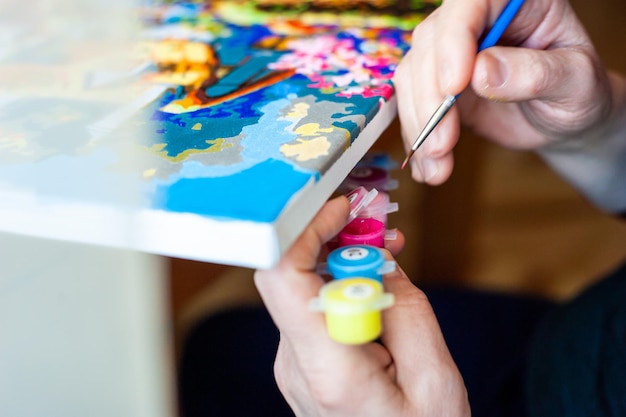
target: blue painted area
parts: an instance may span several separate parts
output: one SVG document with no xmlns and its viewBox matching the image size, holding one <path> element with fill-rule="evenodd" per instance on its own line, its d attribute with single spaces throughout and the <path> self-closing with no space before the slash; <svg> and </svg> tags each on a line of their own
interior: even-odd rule
<svg viewBox="0 0 626 417">
<path fill-rule="evenodd" d="M 207 95 L 211 97 L 220 97 L 233 92 L 245 85 L 250 84 L 259 79 L 272 73 L 267 68 L 268 64 L 277 61 L 279 57 L 282 53 L 273 51 L 258 51 L 249 56 L 247 60 L 220 79 L 213 85 L 206 89 Z"/>
<path fill-rule="evenodd" d="M 269 159 L 250 168 L 226 177 L 208 178 L 182 179 L 171 185 L 158 187 L 155 208 L 163 209 L 177 212 L 188 212 L 212 217 L 261 222 L 272 222 L 276 220 L 292 196 L 304 187 L 307 182 L 314 178 L 315 174 L 296 171 L 290 164 L 280 161 Z M 280 179 L 280 182 L 267 181 L 269 178 Z"/>
<path fill-rule="evenodd" d="M 163 150 L 172 158 L 189 149 L 208 149 L 207 140 L 235 137 L 241 133 L 244 127 L 256 124 L 262 114 L 257 110 L 258 102 L 262 100 L 263 91 L 258 91 L 239 98 L 228 101 L 220 105 L 198 110 L 190 113 L 175 114 L 165 113 L 157 110 L 152 114 L 151 121 L 155 126 L 151 130 L 156 134 L 153 138 L 153 143 L 167 143 Z M 192 127 L 199 122 L 203 125 L 201 130 L 193 130 Z"/>
<path fill-rule="evenodd" d="M 254 126 L 248 126 L 243 130 L 244 136 L 242 143 L 244 149 L 241 154 L 244 160 L 249 161 L 262 161 L 269 158 L 287 161 L 280 151 L 280 146 L 286 143 L 293 141 L 296 137 L 294 133 L 287 130 L 292 122 L 285 119 L 281 119 L 281 111 L 291 104 L 287 99 L 283 99 L 277 100 L 275 99 L 258 108 L 263 114 Z"/>
<path fill-rule="evenodd" d="M 218 164 L 207 166 L 197 160 L 175 162 L 178 166 L 167 178 L 155 178 L 146 189 L 157 190 L 153 200 L 154 207 L 179 212 L 189 212 L 214 217 L 265 222 L 272 222 L 277 218 L 291 197 L 309 181 L 318 181 L 323 172 L 309 170 L 282 155 L 280 148 L 282 144 L 293 142 L 296 136 L 292 130 L 293 120 L 285 116 L 297 97 L 315 97 L 316 105 L 323 106 L 328 102 L 343 104 L 344 109 L 332 116 L 332 125 L 348 130 L 353 141 L 361 131 L 360 120 L 367 124 L 374 118 L 379 108 L 380 97 L 366 97 L 357 94 L 347 97 L 337 96 L 337 89 L 320 89 L 313 86 L 318 83 L 303 75 L 297 74 L 287 79 L 237 98 L 189 113 L 169 114 L 158 110 L 161 106 L 185 95 L 182 90 L 164 96 L 157 105 L 147 109 L 142 119 L 148 121 L 153 143 L 166 145 L 162 150 L 171 159 L 190 149 L 205 150 L 213 146 L 209 142 L 216 139 L 240 137 L 241 161 L 224 165 Z M 287 52 L 255 47 L 258 41 L 268 35 L 276 36 L 268 28 L 258 25 L 242 27 L 226 23 L 227 31 L 212 42 L 221 65 L 232 70 L 215 84 L 205 87 L 205 92 L 212 96 L 228 94 L 245 82 L 250 83 L 272 72 L 266 66 Z M 349 32 L 343 32 L 335 35 L 350 41 L 359 53 L 372 47 L 371 43 Z M 325 77 L 344 74 L 347 70 L 340 68 L 323 72 Z M 390 31 L 385 37 L 395 38 L 401 35 L 399 31 Z M 200 130 L 191 129 L 197 123 L 203 124 Z M 354 120 L 345 120 L 351 116 L 359 116 Z M 383 67 L 376 70 L 386 72 L 387 68 Z"/>
<path fill-rule="evenodd" d="M 192 22 L 197 18 L 198 13 L 200 9 L 199 5 L 191 2 L 180 2 L 173 5 L 166 11 L 162 17 L 163 23 L 175 23 L 183 21 L 187 21 Z"/>
</svg>

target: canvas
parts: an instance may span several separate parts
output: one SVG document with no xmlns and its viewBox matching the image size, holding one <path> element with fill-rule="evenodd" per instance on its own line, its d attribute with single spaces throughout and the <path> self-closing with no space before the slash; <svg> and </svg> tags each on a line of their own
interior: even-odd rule
<svg viewBox="0 0 626 417">
<path fill-rule="evenodd" d="M 0 225 L 5 230 L 118 246 L 128 246 L 154 253 L 252 267 L 268 267 L 274 264 L 396 115 L 392 73 L 409 46 L 412 27 L 435 5 L 427 2 L 337 2 L 223 1 L 153 4 L 139 10 L 143 28 L 132 48 L 132 66 L 116 71 L 97 69 L 83 76 L 88 98 L 51 97 L 43 108 L 70 108 L 68 122 L 86 127 L 83 141 L 65 144 L 48 128 L 46 141 L 23 132 L 45 116 L 19 111 L 20 106 L 35 109 L 32 97 L 5 100 L 0 117 L 8 149 L 0 173 L 12 191 L 34 189 L 27 171 L 50 172 L 49 182 L 37 175 L 36 202 L 28 202 L 26 209 L 15 204 L 5 210 L 22 211 L 22 221 L 37 215 L 39 226 Z M 118 211 L 113 196 L 121 184 L 131 184 L 135 194 L 129 198 L 134 235 L 110 232 L 106 219 L 116 218 Z M 115 86 L 133 94 L 116 105 L 97 99 L 97 92 Z M 81 214 L 91 219 L 98 212 L 96 223 L 80 230 L 68 226 Z M 75 173 L 95 171 L 98 182 L 87 184 Z M 88 106 L 100 109 L 97 116 L 83 117 Z M 72 128 L 56 118 L 51 123 L 59 129 Z M 15 120 L 27 113 L 29 121 L 16 124 Z"/>
</svg>

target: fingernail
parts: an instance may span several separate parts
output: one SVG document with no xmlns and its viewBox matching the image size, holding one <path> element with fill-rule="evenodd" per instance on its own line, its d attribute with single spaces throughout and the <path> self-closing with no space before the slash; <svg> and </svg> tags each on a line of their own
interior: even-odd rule
<svg viewBox="0 0 626 417">
<path fill-rule="evenodd" d="M 486 63 L 486 69 L 485 80 L 486 88 L 496 88 L 501 86 L 505 83 L 508 73 L 506 65 L 501 61 L 495 57 L 491 55 L 487 55 L 485 63 Z"/>
<path fill-rule="evenodd" d="M 425 158 L 423 161 L 422 165 L 424 177 L 425 181 L 428 181 L 435 176 L 438 172 L 439 168 L 438 163 L 435 159 Z"/>
<path fill-rule="evenodd" d="M 397 240 L 398 235 L 397 230 L 398 229 L 389 229 L 391 230 L 386 230 L 384 236 L 384 240 Z"/>
</svg>

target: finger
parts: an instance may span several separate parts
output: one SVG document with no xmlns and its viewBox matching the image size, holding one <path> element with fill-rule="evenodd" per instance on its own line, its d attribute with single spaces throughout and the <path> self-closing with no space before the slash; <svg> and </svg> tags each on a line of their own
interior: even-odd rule
<svg viewBox="0 0 626 417">
<path fill-rule="evenodd" d="M 426 55 L 433 53 L 428 46 L 422 46 L 424 39 L 415 42 L 414 49 L 408 52 L 405 58 L 397 69 L 394 79 L 398 96 L 398 109 L 405 149 L 408 151 L 428 120 L 444 98 L 433 83 L 423 82 L 434 77 L 432 65 L 424 67 L 423 62 L 428 62 L 428 56 L 417 56 L 417 50 L 424 51 Z M 452 171 L 454 160 L 451 155 L 452 150 L 457 142 L 460 128 L 458 112 L 453 108 L 426 140 L 411 159 L 411 169 L 413 179 L 419 182 L 427 182 L 434 185 L 439 184 L 448 179 Z M 414 36 L 419 36 L 417 29 Z"/>
<path fill-rule="evenodd" d="M 279 387 L 297 415 L 352 415 L 340 410 L 344 409 L 353 411 L 359 408 L 359 404 L 372 403 L 372 395 L 389 404 L 383 409 L 396 409 L 398 404 L 390 404 L 390 400 L 398 401 L 397 389 L 393 383 L 395 379 L 395 367 L 389 353 L 381 344 L 373 343 L 357 346 L 333 344 L 331 348 L 320 349 L 318 344 L 315 351 L 316 355 L 312 357 L 307 356 L 307 350 L 293 343 L 287 339 L 281 345 L 275 364 L 276 381 Z M 365 381 L 367 381 L 367 388 L 354 389 Z M 357 415 L 367 415 L 362 412 Z"/>
<path fill-rule="evenodd" d="M 406 54 L 395 71 L 393 80 L 398 102 L 397 106 L 405 152 L 408 152 L 420 129 L 420 123 L 417 104 L 423 101 L 422 96 L 423 92 L 419 87 L 419 83 L 420 77 L 426 77 L 421 75 L 420 60 L 414 57 L 417 53 L 414 49 L 410 49 Z"/>
<path fill-rule="evenodd" d="M 315 402 L 311 392 L 308 388 L 308 384 L 294 354 L 292 346 L 282 337 L 277 350 L 274 366 L 275 379 L 278 387 L 281 392 L 296 416 L 315 415 L 310 408 Z"/>
<path fill-rule="evenodd" d="M 299 334 L 303 337 L 309 332 L 316 335 L 325 330 L 323 319 L 311 313 L 308 308 L 309 301 L 317 295 L 323 283 L 322 278 L 313 272 L 316 266 L 320 250 L 324 243 L 334 236 L 345 226 L 349 212 L 349 202 L 345 197 L 341 196 L 326 203 L 308 226 L 283 257 L 277 266 L 270 270 L 258 270 L 255 274 L 255 284 L 267 308 L 280 330 L 288 335 Z"/>
<path fill-rule="evenodd" d="M 602 98 L 608 96 L 609 82 L 605 76 L 598 58 L 589 48 L 583 46 L 541 51 L 518 48 L 496 48 L 480 56 L 472 85 L 478 94 L 494 99 L 474 108 L 472 119 L 478 126 L 486 125 L 485 121 L 490 119 L 489 130 L 478 130 L 479 134 L 495 138 L 505 146 L 516 148 L 534 148 L 544 145 L 551 139 L 558 139 L 571 133 L 583 130 L 606 112 L 606 108 L 596 105 L 600 102 L 608 102 Z M 501 83 L 489 81 L 497 71 L 501 71 Z M 517 132 L 527 132 L 523 136 L 511 134 L 510 126 L 516 126 Z M 505 103 L 520 103 L 520 107 Z"/>
<path fill-rule="evenodd" d="M 522 48 L 508 48 L 504 47 L 492 48 L 480 54 L 473 77 L 472 85 L 477 94 L 492 99 L 502 101 L 523 101 L 534 99 L 550 102 L 552 104 L 566 104 L 572 101 L 572 97 L 587 96 L 593 95 L 593 88 L 597 87 L 596 83 L 590 83 L 591 76 L 595 71 L 597 60 L 589 47 L 582 46 L 558 49 L 547 51 Z"/>
<path fill-rule="evenodd" d="M 435 64 L 438 69 L 434 81 L 442 95 L 457 95 L 468 85 L 471 75 L 477 47 L 477 40 L 488 24 L 490 7 L 490 2 L 483 0 L 446 0 L 440 7 L 435 29 L 436 52 L 435 59 Z"/>
<path fill-rule="evenodd" d="M 424 415 L 470 415 L 469 406 L 463 380 L 449 352 L 434 313 L 424 293 L 412 284 L 402 270 L 384 276 L 385 289 L 395 295 L 395 305 L 383 313 L 383 330 L 382 342 L 393 357 L 397 383 L 403 390 L 407 398 L 430 398 L 430 403 L 414 403 L 416 410 L 421 410 Z"/>
<path fill-rule="evenodd" d="M 405 244 L 405 237 L 403 233 L 397 229 L 394 229 L 391 231 L 395 233 L 395 239 L 385 239 L 384 243 L 387 250 L 395 257 L 399 255 L 403 249 Z"/>
<path fill-rule="evenodd" d="M 402 129 L 402 133 L 406 152 L 410 149 L 419 132 L 428 118 L 430 113 L 434 110 L 443 97 L 430 81 L 436 76 L 436 69 L 433 64 L 435 52 L 434 48 L 433 29 L 436 11 L 430 17 L 416 27 L 412 34 L 411 49 L 407 52 L 394 73 L 394 82 L 398 99 L 398 111 Z"/>
<path fill-rule="evenodd" d="M 447 0 L 442 3 L 436 27 L 436 64 L 439 69 L 437 75 L 437 84 L 441 92 L 447 95 L 455 95 L 460 93 L 467 87 L 472 75 L 476 54 L 480 40 L 491 27 L 507 4 L 507 0 Z M 503 34 L 498 44 L 514 45 L 518 44 L 532 35 L 547 14 L 547 10 L 559 2 L 537 0 L 531 5 L 522 6 Z"/>
<path fill-rule="evenodd" d="M 452 173 L 454 165 L 454 159 L 452 151 L 451 149 L 449 153 L 438 158 L 433 158 L 426 155 L 419 151 L 415 153 L 411 160 L 412 178 L 419 182 L 424 182 L 433 185 L 439 185 L 448 180 Z M 458 142 L 458 133 L 457 136 L 452 136 L 449 143 L 453 146 Z"/>
<path fill-rule="evenodd" d="M 456 367 L 450 355 L 438 322 L 426 295 L 413 284 L 399 267 L 397 270 L 384 276 L 383 280 L 386 291 L 393 293 L 395 298 L 395 304 L 383 313 L 383 329 L 382 342 L 389 350 L 394 360 L 399 379 L 404 378 L 403 383 L 409 383 L 414 376 L 435 371 L 439 369 L 443 371 L 447 369 L 453 371 Z"/>
</svg>

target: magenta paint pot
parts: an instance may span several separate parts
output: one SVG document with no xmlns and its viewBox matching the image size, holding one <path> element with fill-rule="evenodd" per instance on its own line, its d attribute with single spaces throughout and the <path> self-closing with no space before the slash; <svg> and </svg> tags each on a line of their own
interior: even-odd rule
<svg viewBox="0 0 626 417">
<path fill-rule="evenodd" d="M 381 248 L 384 248 L 384 241 L 386 228 L 385 224 L 378 220 L 371 218 L 356 218 L 346 225 L 338 235 L 338 246 L 341 247 L 351 245 L 369 245 Z"/>
</svg>

